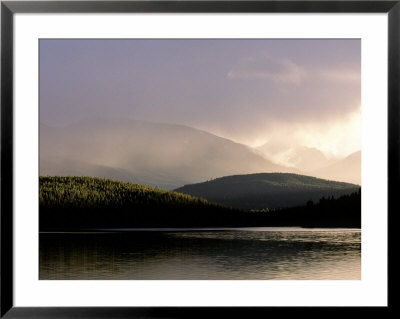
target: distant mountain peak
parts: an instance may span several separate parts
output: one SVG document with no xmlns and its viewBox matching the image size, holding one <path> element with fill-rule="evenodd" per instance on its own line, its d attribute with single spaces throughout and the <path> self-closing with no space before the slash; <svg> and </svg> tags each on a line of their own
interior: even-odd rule
<svg viewBox="0 0 400 319">
<path fill-rule="evenodd" d="M 329 179 L 350 182 L 356 184 L 361 185 L 361 150 L 359 150 L 350 154 L 345 158 L 325 167 L 319 169 L 312 172 L 314 175 Z"/>
</svg>

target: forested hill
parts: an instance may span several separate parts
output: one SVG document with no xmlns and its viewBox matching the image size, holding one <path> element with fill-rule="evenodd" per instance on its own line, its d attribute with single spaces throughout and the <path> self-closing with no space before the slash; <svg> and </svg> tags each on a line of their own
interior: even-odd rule
<svg viewBox="0 0 400 319">
<path fill-rule="evenodd" d="M 237 211 L 230 208 L 188 195 L 171 192 L 142 185 L 99 178 L 85 177 L 39 177 L 39 204 L 40 230 L 92 228 L 133 227 L 168 227 L 203 226 L 227 224 Z"/>
<path fill-rule="evenodd" d="M 358 191 L 360 187 L 357 185 L 341 182 L 331 181 L 308 176 L 286 173 L 262 173 L 258 174 L 238 175 L 223 177 L 197 184 L 186 185 L 174 191 L 191 195 L 236 208 L 245 210 L 270 208 L 269 209 L 290 207 L 303 205 L 309 200 L 318 201 L 320 198 L 332 196 L 336 197 Z"/>
<path fill-rule="evenodd" d="M 242 211 L 231 208 L 189 195 L 166 191 L 142 185 L 99 178 L 85 177 L 39 177 L 39 209 L 40 231 L 84 231 L 108 229 L 159 227 L 230 227 L 263 226 L 349 227 L 360 227 L 361 198 L 359 190 L 353 195 L 336 198 L 329 197 L 312 203 L 309 197 L 296 208 L 286 209 L 268 209 L 264 206 L 262 210 Z"/>
</svg>

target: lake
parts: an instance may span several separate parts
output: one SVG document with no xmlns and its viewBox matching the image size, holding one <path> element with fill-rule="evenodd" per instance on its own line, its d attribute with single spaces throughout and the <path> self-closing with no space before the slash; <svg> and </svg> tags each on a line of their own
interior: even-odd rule
<svg viewBox="0 0 400 319">
<path fill-rule="evenodd" d="M 234 229 L 187 229 L 183 230 L 173 229 L 150 229 L 146 231 L 135 229 L 130 229 L 84 233 L 40 233 L 39 279 L 45 280 L 160 280 L 361 280 L 361 229 L 315 229 L 268 227 Z"/>
</svg>

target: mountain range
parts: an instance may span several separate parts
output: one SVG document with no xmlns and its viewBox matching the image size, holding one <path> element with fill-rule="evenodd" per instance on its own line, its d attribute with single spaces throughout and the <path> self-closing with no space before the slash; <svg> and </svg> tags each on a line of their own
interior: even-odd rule
<svg viewBox="0 0 400 319">
<path fill-rule="evenodd" d="M 295 169 L 275 164 L 262 156 L 250 147 L 188 126 L 171 124 L 119 119 L 107 120 L 99 118 L 81 122 L 61 128 L 56 128 L 40 124 L 40 175 L 89 176 L 110 178 L 154 186 L 170 190 L 188 184 L 201 182 L 222 176 L 264 172 L 299 172 Z"/>
<path fill-rule="evenodd" d="M 286 152 L 290 159 L 284 166 L 270 160 L 264 152 L 202 130 L 183 125 L 150 122 L 126 119 L 115 119 L 93 118 L 63 127 L 53 127 L 40 124 L 40 175 L 77 176 L 87 176 L 102 177 L 148 185 L 170 190 L 187 185 L 215 179 L 224 176 L 275 172 L 304 174 L 334 180 L 360 184 L 360 151 L 342 160 L 328 159 L 320 150 L 302 147 Z"/>
</svg>

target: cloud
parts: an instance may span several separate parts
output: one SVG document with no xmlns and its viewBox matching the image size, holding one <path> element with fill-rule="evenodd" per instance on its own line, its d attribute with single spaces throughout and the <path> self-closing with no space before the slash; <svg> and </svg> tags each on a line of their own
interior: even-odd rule
<svg viewBox="0 0 400 319">
<path fill-rule="evenodd" d="M 334 117 L 330 120 L 316 121 L 301 124 L 297 123 L 286 123 L 277 121 L 265 126 L 264 135 L 265 139 L 265 143 L 262 147 L 260 143 L 248 143 L 253 146 L 259 146 L 270 155 L 273 154 L 277 157 L 271 159 L 282 164 L 289 164 L 282 159 L 287 155 L 287 152 L 302 146 L 317 149 L 323 152 L 326 156 L 343 157 L 361 149 L 361 105 L 357 105 L 359 106 L 353 111 L 339 119 Z"/>
<path fill-rule="evenodd" d="M 348 68 L 339 67 L 340 68 L 330 69 L 328 68 L 324 70 L 320 70 L 319 75 L 324 79 L 328 81 L 338 82 L 360 84 L 361 82 L 361 75 L 359 67 L 358 69 L 354 67 L 351 68 L 347 67 Z"/>
<path fill-rule="evenodd" d="M 227 75 L 227 79 L 260 79 L 269 80 L 279 84 L 291 84 L 298 85 L 306 79 L 307 74 L 304 68 L 296 64 L 288 58 L 277 58 L 266 55 L 261 56 L 246 57 L 237 62 L 230 70 Z"/>
</svg>

